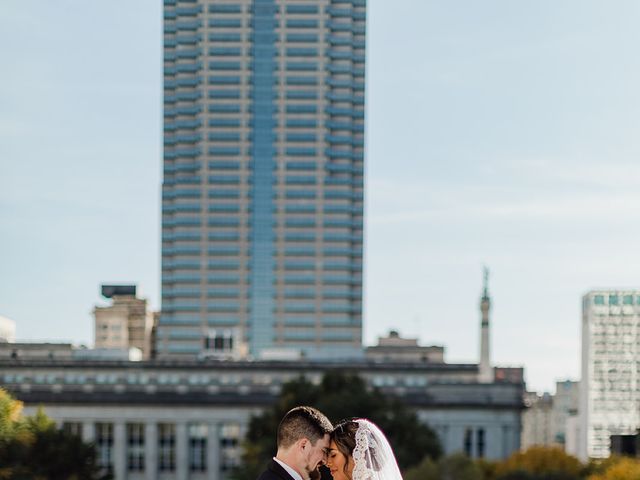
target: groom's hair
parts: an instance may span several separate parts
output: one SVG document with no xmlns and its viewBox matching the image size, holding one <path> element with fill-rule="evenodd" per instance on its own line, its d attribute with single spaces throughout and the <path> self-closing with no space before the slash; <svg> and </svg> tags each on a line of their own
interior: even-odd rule
<svg viewBox="0 0 640 480">
<path fill-rule="evenodd" d="M 314 408 L 306 406 L 300 406 L 292 409 L 285 414 L 279 425 L 277 433 L 277 447 L 286 449 L 302 438 L 306 438 L 314 444 L 325 435 L 332 433 L 333 427 L 328 418 L 318 410 Z"/>
</svg>

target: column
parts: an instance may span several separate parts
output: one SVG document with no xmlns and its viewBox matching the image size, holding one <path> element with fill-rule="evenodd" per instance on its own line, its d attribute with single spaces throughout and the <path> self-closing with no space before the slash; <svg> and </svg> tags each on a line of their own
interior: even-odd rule
<svg viewBox="0 0 640 480">
<path fill-rule="evenodd" d="M 452 449 L 450 445 L 451 445 L 451 441 L 450 437 L 451 435 L 449 427 L 450 425 L 446 424 L 441 426 L 440 442 L 442 446 L 443 452 L 446 455 L 450 453 Z"/>
<path fill-rule="evenodd" d="M 220 451 L 219 428 L 218 423 L 210 423 L 208 426 L 207 449 L 207 480 L 218 480 L 220 471 Z"/>
<path fill-rule="evenodd" d="M 449 438 L 450 442 L 449 446 L 450 450 L 446 451 L 445 449 L 446 454 L 450 454 L 454 452 L 460 451 L 464 452 L 465 448 L 464 441 L 465 430 L 466 426 L 458 424 L 454 424 L 451 429 Z"/>
<path fill-rule="evenodd" d="M 189 471 L 188 458 L 188 431 L 186 423 L 182 422 L 183 423 L 177 423 L 175 427 L 176 443 L 176 480 L 187 480 Z"/>
<path fill-rule="evenodd" d="M 509 457 L 511 453 L 510 442 L 510 427 L 506 424 L 502 426 L 501 438 L 502 448 L 502 458 L 505 459 Z"/>
<path fill-rule="evenodd" d="M 145 480 L 156 480 L 158 468 L 157 470 L 158 433 L 157 424 L 153 421 L 145 424 Z"/>
<path fill-rule="evenodd" d="M 520 441 L 521 435 L 519 429 L 514 425 L 511 430 L 512 430 L 512 440 L 511 451 L 509 452 L 510 456 L 512 453 L 520 450 Z"/>
<path fill-rule="evenodd" d="M 501 426 L 494 423 L 485 427 L 485 458 L 490 461 L 502 459 L 501 454 Z"/>
<path fill-rule="evenodd" d="M 113 454 L 114 476 L 114 480 L 125 480 L 127 471 L 126 459 L 127 451 L 126 453 L 127 443 L 125 422 L 119 421 L 114 424 L 114 435 Z"/>
<path fill-rule="evenodd" d="M 90 443 L 95 441 L 95 424 L 92 420 L 87 422 L 83 422 L 82 427 L 82 438 L 85 443 Z"/>
</svg>

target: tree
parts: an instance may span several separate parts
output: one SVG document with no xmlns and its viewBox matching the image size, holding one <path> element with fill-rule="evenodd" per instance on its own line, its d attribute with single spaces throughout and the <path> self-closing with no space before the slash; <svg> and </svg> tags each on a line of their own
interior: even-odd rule
<svg viewBox="0 0 640 480">
<path fill-rule="evenodd" d="M 498 462 L 485 459 L 487 458 L 479 458 L 475 459 L 475 463 L 478 467 L 482 473 L 482 479 L 487 480 L 495 480 L 496 476 L 496 471 Z"/>
<path fill-rule="evenodd" d="M 439 465 L 441 474 L 441 480 L 483 480 L 483 473 L 480 467 L 466 455 L 462 453 L 458 453 L 444 458 L 439 461 Z"/>
<path fill-rule="evenodd" d="M 420 422 L 416 414 L 396 398 L 386 396 L 377 389 L 370 389 L 362 378 L 354 374 L 339 372 L 327 372 L 318 386 L 303 377 L 283 385 L 281 392 L 274 405 L 259 416 L 251 418 L 245 440 L 242 466 L 232 474 L 236 480 L 254 480 L 276 451 L 276 433 L 279 422 L 287 411 L 298 405 L 309 405 L 319 409 L 334 423 L 344 418 L 357 417 L 365 417 L 377 424 L 385 433 L 394 449 L 399 466 L 402 470 L 418 464 L 424 457 L 437 458 L 441 455 L 441 448 L 436 435 L 430 428 Z"/>
<path fill-rule="evenodd" d="M 533 446 L 523 452 L 517 452 L 507 459 L 496 466 L 497 480 L 576 480 L 581 478 L 584 468 L 577 458 L 567 454 L 560 448 L 555 447 Z"/>
<path fill-rule="evenodd" d="M 630 458 L 613 457 L 612 461 L 608 462 L 604 470 L 600 473 L 596 473 L 588 477 L 588 480 L 640 480 L 640 461 Z"/>
<path fill-rule="evenodd" d="M 98 465 L 94 446 L 83 442 L 81 438 L 56 428 L 55 424 L 41 409 L 32 417 L 22 417 L 22 403 L 16 400 L 4 390 L 0 388 L 0 479 L 14 480 L 33 479 L 105 480 L 111 477 L 102 474 Z"/>
<path fill-rule="evenodd" d="M 416 467 L 407 470 L 403 477 L 406 480 L 484 480 L 483 470 L 476 463 L 463 453 L 458 453 L 442 458 L 436 463 L 428 457 Z"/>
<path fill-rule="evenodd" d="M 0 388 L 0 443 L 8 439 L 24 435 L 27 433 L 26 424 L 21 420 L 21 415 L 23 407 L 23 403 L 15 399 L 4 390 Z"/>
<path fill-rule="evenodd" d="M 431 458 L 425 457 L 421 463 L 407 470 L 403 475 L 403 480 L 440 480 L 440 472 L 438 463 Z"/>
</svg>

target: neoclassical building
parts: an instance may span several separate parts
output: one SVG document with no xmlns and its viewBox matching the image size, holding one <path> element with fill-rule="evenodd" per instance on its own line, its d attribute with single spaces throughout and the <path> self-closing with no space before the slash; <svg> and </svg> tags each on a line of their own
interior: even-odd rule
<svg viewBox="0 0 640 480">
<path fill-rule="evenodd" d="M 275 401 L 283 383 L 302 376 L 317 383 L 326 371 L 336 370 L 358 373 L 370 386 L 400 397 L 417 412 L 420 419 L 436 431 L 446 453 L 462 451 L 473 457 L 502 459 L 519 449 L 524 386 L 521 375 L 494 375 L 503 379 L 488 383 L 478 381 L 478 365 L 423 362 L 384 362 L 369 359 L 347 362 L 311 361 L 223 361 L 210 359 L 198 361 L 107 361 L 60 359 L 52 358 L 43 359 L 0 358 L 0 384 L 25 403 L 25 414 L 32 414 L 39 405 L 62 426 L 96 443 L 102 465 L 112 471 L 116 480 L 169 479 L 185 480 L 224 479 L 226 472 L 240 461 L 240 443 L 251 416 L 258 414 Z"/>
</svg>

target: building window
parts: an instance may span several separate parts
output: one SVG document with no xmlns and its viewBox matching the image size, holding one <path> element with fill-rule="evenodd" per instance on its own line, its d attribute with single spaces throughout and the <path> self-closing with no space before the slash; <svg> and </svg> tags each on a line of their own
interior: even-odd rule
<svg viewBox="0 0 640 480">
<path fill-rule="evenodd" d="M 82 437 L 82 423 L 78 422 L 63 422 L 62 426 L 62 430 L 67 434 Z"/>
<path fill-rule="evenodd" d="M 464 451 L 467 456 L 471 457 L 472 453 L 472 441 L 473 431 L 470 427 L 465 429 L 464 440 Z"/>
<path fill-rule="evenodd" d="M 140 423 L 136 423 L 134 424 L 127 424 L 127 465 L 128 471 L 136 471 L 140 472 L 145 470 L 145 425 Z"/>
<path fill-rule="evenodd" d="M 190 471 L 195 472 L 203 472 L 207 470 L 207 434 L 208 432 L 206 424 L 191 424 L 189 427 L 189 459 Z"/>
<path fill-rule="evenodd" d="M 604 296 L 602 295 L 595 295 L 594 300 L 594 304 L 597 305 L 604 305 Z"/>
<path fill-rule="evenodd" d="M 208 333 L 204 340 L 204 346 L 205 350 L 222 353 L 233 351 L 233 332 L 230 330 L 221 330 L 211 329 Z"/>
<path fill-rule="evenodd" d="M 483 458 L 485 454 L 485 432 L 484 428 L 479 428 L 476 433 L 477 455 L 478 458 Z"/>
<path fill-rule="evenodd" d="M 239 465 L 240 463 L 240 433 L 240 425 L 236 423 L 225 423 L 220 426 L 220 459 L 221 457 L 220 467 L 222 471 L 227 471 Z"/>
<path fill-rule="evenodd" d="M 162 472 L 175 471 L 175 424 L 158 424 L 158 469 Z"/>
<path fill-rule="evenodd" d="M 113 445 L 114 441 L 113 434 L 113 424 L 109 423 L 95 423 L 95 439 L 97 454 L 98 465 L 110 475 L 113 471 Z"/>
</svg>

